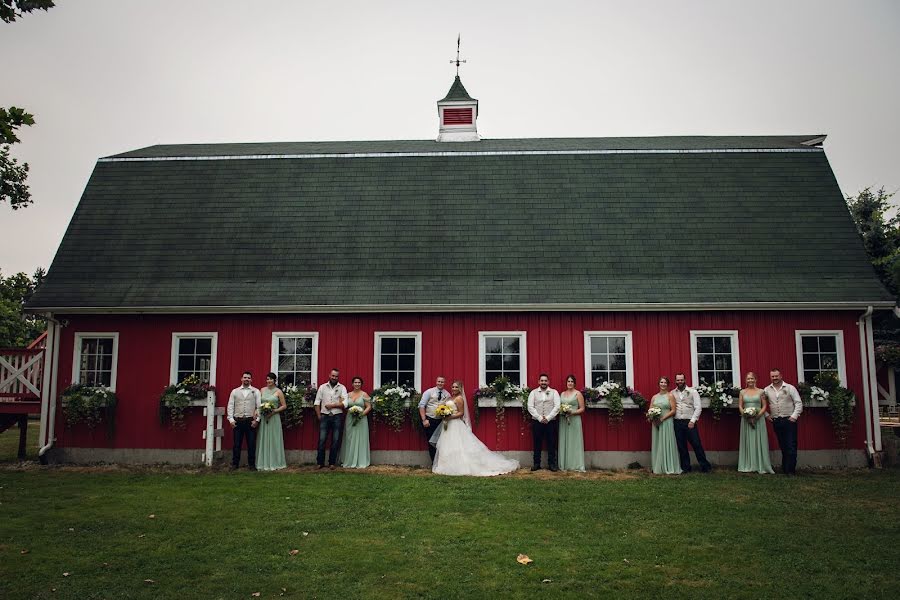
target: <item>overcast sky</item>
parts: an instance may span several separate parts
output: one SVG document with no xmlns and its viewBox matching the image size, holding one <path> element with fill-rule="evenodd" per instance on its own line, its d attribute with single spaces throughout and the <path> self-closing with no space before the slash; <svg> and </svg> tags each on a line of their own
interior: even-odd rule
<svg viewBox="0 0 900 600">
<path fill-rule="evenodd" d="M 29 163 L 33 206 L 16 211 L 0 204 L 0 269 L 5 275 L 49 265 L 98 157 L 160 143 L 409 139 L 429 139 L 437 136 L 436 101 L 445 94 L 453 80 L 456 36 L 462 34 L 462 79 L 471 95 L 480 100 L 479 133 L 489 138 L 697 135 L 828 134 L 825 149 L 842 190 L 850 195 L 867 186 L 900 189 L 900 3 L 894 0 L 839 2 L 700 2 L 500 1 L 391 2 L 183 0 L 57 0 L 57 7 L 0 27 L 0 53 L 5 59 L 0 85 L 0 105 L 24 107 L 35 115 L 37 125 L 22 131 L 12 154 Z"/>
</svg>

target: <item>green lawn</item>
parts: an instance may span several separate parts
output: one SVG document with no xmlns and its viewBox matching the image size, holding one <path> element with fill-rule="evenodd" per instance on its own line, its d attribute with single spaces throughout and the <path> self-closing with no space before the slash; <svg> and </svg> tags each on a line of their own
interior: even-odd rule
<svg viewBox="0 0 900 600">
<path fill-rule="evenodd" d="M 272 474 L 168 468 L 152 469 L 15 466 L 1 466 L 0 598 L 216 598 L 287 597 L 354 598 L 561 597 L 565 596 L 737 598 L 887 598 L 899 596 L 897 499 L 900 495 L 900 472 L 894 470 L 804 474 L 798 477 L 748 476 L 722 471 L 706 476 L 652 477 L 643 473 L 594 473 L 584 476 L 522 473 L 487 479 L 437 477 L 423 470 L 379 468 L 364 472 L 316 472 L 305 468 Z M 515 562 L 521 552 L 535 561 L 526 567 Z"/>
</svg>

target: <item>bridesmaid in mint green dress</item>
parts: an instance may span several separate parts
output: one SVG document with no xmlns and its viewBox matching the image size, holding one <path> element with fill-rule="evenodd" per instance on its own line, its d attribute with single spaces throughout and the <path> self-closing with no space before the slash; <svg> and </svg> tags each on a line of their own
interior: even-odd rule
<svg viewBox="0 0 900 600">
<path fill-rule="evenodd" d="M 342 446 L 340 452 L 340 461 L 342 466 L 346 468 L 367 468 L 370 464 L 370 453 L 368 415 L 372 410 L 369 396 L 362 390 L 363 380 L 358 376 L 353 378 L 352 383 L 353 388 L 348 394 L 348 398 L 345 402 L 345 428 Z M 349 410 L 353 407 L 358 407 L 362 409 L 362 415 L 357 419 Z"/>
<path fill-rule="evenodd" d="M 583 395 L 576 388 L 576 377 L 570 374 L 567 378 L 567 389 L 560 395 L 561 405 L 568 405 L 571 409 L 567 416 L 560 412 L 559 419 L 559 440 L 558 465 L 561 471 L 574 471 L 585 472 L 585 465 L 582 422 L 582 415 L 585 411 L 585 401 Z"/>
<path fill-rule="evenodd" d="M 652 424 L 651 466 L 653 474 L 682 474 L 675 438 L 673 417 L 676 411 L 676 402 L 674 396 L 669 390 L 670 383 L 669 378 L 664 376 L 659 379 L 659 393 L 653 396 L 649 406 L 660 408 L 662 412 L 661 418 Z"/>
<path fill-rule="evenodd" d="M 746 388 L 741 390 L 739 398 L 739 408 L 741 416 L 738 468 L 739 472 L 754 472 L 762 474 L 774 474 L 770 459 L 767 428 L 764 416 L 767 410 L 767 398 L 764 392 L 756 386 L 757 378 L 755 373 L 749 372 L 746 376 Z M 758 410 L 756 417 L 749 417 L 744 415 L 744 408 L 754 408 Z"/>
<path fill-rule="evenodd" d="M 261 390 L 261 403 L 269 402 L 277 406 L 271 414 L 262 414 L 257 439 L 256 466 L 259 471 L 268 471 L 286 468 L 282 426 L 280 415 L 286 408 L 286 402 L 282 391 L 276 386 L 277 376 L 270 372 L 266 378 L 267 386 Z"/>
</svg>

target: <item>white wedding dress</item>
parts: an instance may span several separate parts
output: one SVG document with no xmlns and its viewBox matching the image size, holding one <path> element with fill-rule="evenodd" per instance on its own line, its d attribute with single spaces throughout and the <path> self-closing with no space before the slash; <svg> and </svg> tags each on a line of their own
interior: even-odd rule
<svg viewBox="0 0 900 600">
<path fill-rule="evenodd" d="M 448 420 L 446 429 L 440 428 L 436 434 L 436 454 L 433 465 L 433 473 L 458 476 L 493 476 L 511 472 L 519 469 L 519 461 L 507 458 L 498 452 L 490 451 L 472 432 L 465 401 L 463 397 L 464 413 L 463 418 Z M 453 400 L 449 400 L 445 403 L 453 406 L 454 411 L 458 410 Z"/>
</svg>

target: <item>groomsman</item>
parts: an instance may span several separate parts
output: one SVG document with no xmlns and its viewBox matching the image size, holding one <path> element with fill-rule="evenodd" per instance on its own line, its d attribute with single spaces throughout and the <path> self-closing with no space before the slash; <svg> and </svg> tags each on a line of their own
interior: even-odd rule
<svg viewBox="0 0 900 600">
<path fill-rule="evenodd" d="M 244 371 L 241 380 L 241 385 L 232 391 L 229 397 L 226 413 L 227 419 L 233 429 L 233 449 L 231 469 L 237 469 L 240 463 L 242 445 L 245 437 L 247 441 L 248 467 L 252 470 L 256 470 L 255 462 L 256 442 L 256 429 L 259 423 L 259 409 L 261 402 L 260 391 L 251 385 L 252 375 L 250 371 Z"/>
<path fill-rule="evenodd" d="M 558 451 L 558 422 L 556 418 L 559 413 L 561 403 L 559 393 L 554 389 L 549 387 L 549 376 L 543 372 L 539 378 L 539 387 L 530 392 L 527 403 L 528 412 L 533 418 L 532 426 L 533 442 L 533 464 L 532 471 L 541 470 L 541 457 L 542 445 L 546 441 L 548 456 L 548 466 L 551 471 L 558 471 L 557 455 Z"/>
<path fill-rule="evenodd" d="M 420 416 L 430 457 L 433 463 L 436 452 L 436 447 L 430 443 L 431 438 L 437 429 L 442 424 L 442 419 L 436 416 L 435 410 L 443 401 L 449 398 L 449 393 L 444 389 L 445 385 L 445 378 L 442 376 L 438 376 L 434 387 L 430 388 L 423 393 L 418 405 L 418 409 Z"/>
<path fill-rule="evenodd" d="M 797 451 L 797 421 L 803 409 L 801 397 L 794 386 L 783 381 L 780 370 L 776 368 L 770 371 L 771 384 L 765 388 L 764 392 L 767 396 L 769 405 L 768 410 L 782 455 L 782 473 L 789 475 L 796 475 Z"/>
<path fill-rule="evenodd" d="M 680 465 L 683 472 L 688 472 L 692 470 L 688 445 L 690 443 L 703 473 L 710 472 L 711 466 L 706 457 L 696 425 L 700 417 L 702 409 L 701 399 L 697 391 L 693 388 L 686 386 L 685 373 L 677 373 L 675 377 L 676 388 L 672 392 L 676 401 L 676 412 L 673 422 Z"/>
<path fill-rule="evenodd" d="M 314 403 L 314 407 L 319 423 L 319 438 L 317 450 L 317 464 L 319 469 L 325 468 L 325 446 L 329 431 L 331 434 L 331 443 L 329 453 L 329 469 L 335 469 L 343 428 L 343 418 L 344 404 L 348 398 L 348 394 L 344 385 L 339 382 L 339 369 L 332 369 L 328 382 L 318 388 Z"/>
</svg>

